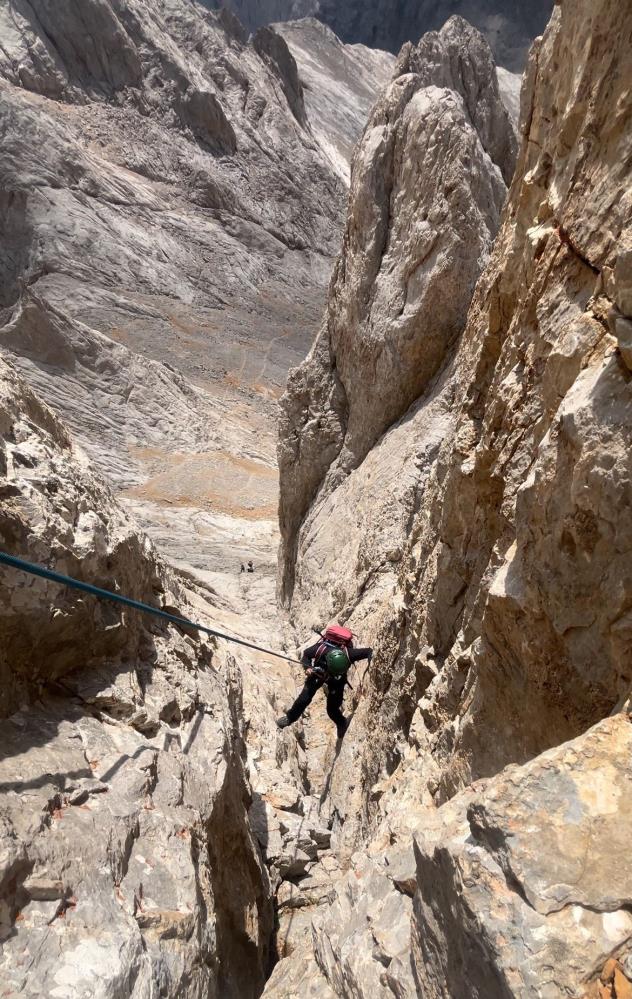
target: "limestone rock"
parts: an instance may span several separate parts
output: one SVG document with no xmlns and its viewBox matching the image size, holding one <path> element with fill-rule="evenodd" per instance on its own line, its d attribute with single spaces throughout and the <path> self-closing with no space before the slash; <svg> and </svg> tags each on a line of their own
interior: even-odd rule
<svg viewBox="0 0 632 999">
<path fill-rule="evenodd" d="M 61 994 L 79 999 L 89 991 L 131 997 L 155 992 L 254 996 L 260 993 L 268 964 L 272 921 L 271 886 L 248 824 L 249 790 L 245 779 L 242 734 L 242 680 L 234 664 L 210 645 L 141 615 L 4 567 L 0 573 L 2 645 L 3 724 L 0 751 L 0 973 L 4 987 L 31 997 Z M 190 617 L 184 587 L 90 469 L 88 459 L 71 445 L 68 432 L 5 361 L 0 361 L 0 464 L 3 498 L 0 514 L 1 546 L 12 553 L 153 604 L 170 597 Z"/>
<path fill-rule="evenodd" d="M 359 866 L 353 874 L 354 886 L 350 878 L 344 896 L 339 896 L 315 931 L 317 936 L 316 951 L 318 961 L 339 995 L 353 988 L 361 995 L 387 996 L 391 994 L 412 995 L 415 988 L 410 961 L 410 920 L 412 905 L 410 898 L 394 889 L 383 873 L 373 870 L 368 864 Z"/>
<path fill-rule="evenodd" d="M 440 28 L 452 14 L 461 14 L 485 35 L 500 64 L 514 70 L 522 70 L 530 42 L 545 26 L 553 5 L 551 0 L 537 0 L 522 8 L 518 8 L 507 0 L 406 0 L 397 4 L 375 0 L 347 0 L 343 3 L 332 0 L 221 0 L 221 5 L 233 10 L 251 30 L 265 23 L 315 15 L 327 24 L 346 42 L 358 42 L 397 52 L 405 42 L 416 42 L 424 32 Z M 219 0 L 204 0 L 211 7 L 219 6 Z"/>
<path fill-rule="evenodd" d="M 271 27 L 261 27 L 253 37 L 253 46 L 256 52 L 271 66 L 278 77 L 290 108 L 298 122 L 304 126 L 307 122 L 303 91 L 296 62 L 284 38 Z"/>
<path fill-rule="evenodd" d="M 311 999 L 335 999 L 336 994 L 330 987 L 313 957 L 309 957 L 299 962 L 292 960 L 282 960 L 276 965 L 263 994 L 268 999 L 298 999 L 304 997 Z"/>
<path fill-rule="evenodd" d="M 0 361 L 0 467 L 3 497 L 0 518 L 1 547 L 11 554 L 96 583 L 117 586 L 131 597 L 159 607 L 157 592 L 164 589 L 155 557 L 130 520 L 117 508 L 109 491 L 91 474 L 85 457 L 74 451 L 67 432 L 49 409 L 42 405 L 6 361 Z M 1 571 L 3 641 L 0 656 L 4 696 L 1 710 L 5 718 L 43 686 L 81 666 L 85 667 L 116 658 L 148 658 L 152 644 L 138 615 L 35 578 L 3 567 Z M 72 639 L 80 632 L 86 641 L 79 645 Z"/>
<path fill-rule="evenodd" d="M 395 60 L 392 54 L 361 45 L 346 45 L 321 21 L 308 17 L 298 20 L 275 24 L 275 31 L 283 37 L 296 61 L 303 90 L 303 99 L 311 130 L 336 171 L 349 184 L 352 154 L 365 126 L 377 95 L 388 82 L 394 70 Z"/>
<path fill-rule="evenodd" d="M 630 875 L 624 829 L 632 798 L 632 773 L 629 765 L 632 724 L 622 714 L 597 725 L 579 739 L 550 751 L 521 768 L 510 768 L 495 778 L 469 802 L 452 800 L 453 818 L 438 830 L 440 835 L 417 836 L 417 873 L 419 889 L 414 901 L 413 948 L 416 973 L 423 995 L 447 997 L 458 993 L 464 980 L 474 996 L 530 996 L 585 995 L 595 968 L 600 968 L 609 952 L 627 955 L 632 921 L 629 913 Z"/>
<path fill-rule="evenodd" d="M 500 88 L 491 50 L 479 32 L 461 17 L 455 16 L 450 18 L 440 32 L 429 32 L 422 37 L 416 47 L 405 47 L 398 59 L 397 69 L 401 74 L 414 73 L 419 79 L 420 85 L 446 88 L 460 94 L 485 151 L 500 168 L 506 183 L 511 183 L 517 152 L 515 136 L 507 121 L 508 114 L 500 95 Z"/>
<path fill-rule="evenodd" d="M 473 778 L 497 772 L 506 762 L 527 760 L 560 740 L 572 738 L 625 702 L 630 690 L 627 642 L 628 572 L 620 553 L 626 550 L 628 495 L 627 370 L 619 359 L 607 324 L 612 307 L 626 308 L 628 189 L 622 164 L 628 160 L 630 106 L 625 88 L 590 108 L 594 121 L 574 130 L 585 106 L 569 75 L 559 72 L 558 52 L 584 51 L 583 40 L 595 34 L 603 49 L 583 56 L 586 75 L 603 88 L 612 62 L 624 72 L 629 56 L 619 45 L 628 15 L 606 2 L 586 20 L 567 9 L 557 9 L 541 47 L 535 52 L 524 90 L 524 141 L 494 257 L 478 287 L 464 334 L 401 424 L 388 432 L 341 485 L 341 458 L 333 466 L 292 545 L 292 519 L 307 502 L 307 490 L 333 450 L 333 434 L 308 414 L 319 410 L 323 379 L 314 378 L 312 395 L 306 373 L 327 350 L 322 340 L 307 367 L 290 383 L 280 457 L 300 454 L 309 470 L 301 486 L 299 466 L 282 471 L 282 528 L 289 539 L 286 584 L 296 575 L 295 614 L 303 624 L 340 614 L 372 635 L 383 652 L 368 675 L 369 704 L 353 722 L 360 738 L 369 718 L 377 736 L 354 753 L 353 738 L 347 739 L 331 784 L 335 805 L 350 817 L 349 843 L 363 807 L 370 814 L 369 793 L 384 769 L 406 758 L 406 741 L 397 734 L 430 727 L 423 739 L 435 795 L 441 802 Z M 607 143 L 587 142 L 581 170 L 575 175 L 577 145 L 597 132 L 609 135 Z M 432 648 L 439 671 L 435 681 L 418 660 L 421 648 Z M 348 812 L 342 797 L 350 783 L 358 791 Z M 334 287 L 328 328 L 337 322 L 339 306 Z M 348 768 L 362 768 L 362 779 L 352 780 Z M 341 267 L 350 272 L 346 246 Z M 389 405 L 401 401 L 401 385 Z"/>
<path fill-rule="evenodd" d="M 300 99 L 297 69 L 282 37 L 269 28 L 253 43 L 227 12 L 216 15 L 187 0 L 66 1 L 60 6 L 39 0 L 0 8 L 0 131 L 0 222 L 5 250 L 0 256 L 0 322 L 3 344 L 29 382 L 68 426 L 110 484 L 169 556 L 198 570 L 224 570 L 251 556 L 270 573 L 274 562 L 277 475 L 274 456 L 275 399 L 285 383 L 288 368 L 303 359 L 319 319 L 342 224 L 346 188 L 343 171 L 331 161 L 330 146 L 341 125 L 331 104 L 319 102 L 317 131 L 295 102 Z M 385 71 L 377 58 L 366 67 L 345 122 L 357 136 Z M 311 53 L 314 78 L 323 80 L 327 55 L 305 38 L 304 54 Z M 330 45 L 344 63 L 345 49 L 335 38 Z"/>
<path fill-rule="evenodd" d="M 521 146 L 498 237 L 461 327 L 444 344 L 434 367 L 382 369 L 384 346 L 396 357 L 400 316 L 385 310 L 383 337 L 367 337 L 338 293 L 341 282 L 354 282 L 353 309 L 375 308 L 387 280 L 378 263 L 388 258 L 392 274 L 409 259 L 399 226 L 409 200 L 417 206 L 411 224 L 422 217 L 416 186 L 388 217 L 375 255 L 354 256 L 355 247 L 374 247 L 377 199 L 365 199 L 344 242 L 322 334 L 305 366 L 290 378 L 281 427 L 282 515 L 286 560 L 285 593 L 292 596 L 293 621 L 303 630 L 337 617 L 378 650 L 347 702 L 352 721 L 342 746 L 324 750 L 323 799 L 337 859 L 351 870 L 338 881 L 330 911 L 313 914 L 314 952 L 330 986 L 340 995 L 521 996 L 611 997 L 631 980 L 627 815 L 630 778 L 630 480 L 630 374 L 627 363 L 632 105 L 629 92 L 631 11 L 610 0 L 557 5 L 543 39 L 534 46 L 521 93 Z M 372 122 L 355 160 L 356 171 L 373 167 L 374 190 L 391 179 L 390 162 L 368 157 Z M 379 944 L 368 924 L 397 907 Z M 348 371 L 363 372 L 375 406 L 357 405 L 364 387 Z M 399 962 L 406 941 L 413 946 L 408 982 Z M 316 710 L 305 726 L 307 743 L 322 724 Z M 337 322 L 353 333 L 340 356 Z M 380 424 L 386 406 L 409 408 Z M 421 377 L 409 400 L 405 378 Z M 298 950 L 283 970 L 290 979 Z M 416 843 L 415 871 L 406 853 Z M 389 124 L 397 120 L 398 107 L 390 104 Z"/>
<path fill-rule="evenodd" d="M 498 93 L 490 52 L 481 36 L 459 19 L 452 19 L 439 34 L 421 42 L 418 50 L 407 53 L 401 70 L 375 107 L 355 158 L 347 225 L 342 254 L 336 267 L 324 325 L 307 361 L 290 377 L 282 405 L 279 452 L 281 479 L 281 590 L 286 600 L 292 596 L 294 568 L 301 548 L 309 546 L 308 531 L 301 523 L 319 489 L 321 501 L 361 463 L 380 436 L 402 416 L 444 364 L 464 326 L 473 290 L 497 229 L 505 191 L 499 168 L 509 168 L 514 133 Z M 473 102 L 476 89 L 482 93 L 473 122 L 465 102 Z M 413 72 L 418 57 L 422 73 Z M 489 155 L 499 157 L 495 166 Z"/>
<path fill-rule="evenodd" d="M 237 149 L 235 132 L 224 113 L 221 104 L 213 92 L 192 89 L 185 95 L 182 105 L 182 116 L 185 124 L 191 128 L 197 139 L 220 152 L 229 153 L 234 153 Z"/>
</svg>

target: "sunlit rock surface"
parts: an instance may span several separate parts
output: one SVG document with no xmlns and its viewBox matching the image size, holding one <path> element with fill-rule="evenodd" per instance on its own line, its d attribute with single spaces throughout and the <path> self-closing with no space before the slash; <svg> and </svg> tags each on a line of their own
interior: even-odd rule
<svg viewBox="0 0 632 999">
<path fill-rule="evenodd" d="M 410 406 L 402 386 L 421 371 L 418 363 L 382 377 L 385 343 L 389 362 L 399 354 L 398 315 L 388 312 L 384 336 L 353 338 L 354 367 L 367 375 L 352 382 L 332 331 L 343 312 L 334 282 L 323 333 L 306 365 L 290 377 L 281 429 L 282 511 L 286 545 L 284 592 L 302 629 L 336 616 L 379 650 L 368 673 L 356 671 L 352 724 L 342 746 L 326 748 L 326 809 L 339 859 L 348 868 L 329 907 L 315 912 L 303 959 L 316 955 L 315 977 L 341 995 L 620 997 L 631 994 L 629 864 L 623 840 L 629 824 L 630 738 L 630 420 L 629 321 L 632 109 L 629 89 L 631 12 L 615 2 L 558 4 L 544 38 L 531 52 L 521 103 L 521 146 L 498 237 L 463 324 L 446 342 L 435 368 Z M 356 246 L 373 246 L 382 188 L 391 178 L 389 161 L 355 216 L 353 202 L 337 275 L 354 275 L 357 309 L 381 306 L 382 277 L 369 253 L 357 271 Z M 408 223 L 409 243 L 400 238 L 401 211 L 386 216 L 377 260 L 398 252 L 388 275 L 404 270 L 422 216 L 418 208 Z M 440 307 L 414 326 L 418 343 L 426 346 L 445 311 Z M 359 179 L 372 133 L 369 126 L 355 164 Z M 352 415 L 363 390 L 368 400 L 356 425 Z M 323 724 L 317 714 L 306 724 L 306 740 Z M 469 190 L 468 218 L 477 208 Z M 388 938 L 380 918 L 388 910 Z"/>
</svg>

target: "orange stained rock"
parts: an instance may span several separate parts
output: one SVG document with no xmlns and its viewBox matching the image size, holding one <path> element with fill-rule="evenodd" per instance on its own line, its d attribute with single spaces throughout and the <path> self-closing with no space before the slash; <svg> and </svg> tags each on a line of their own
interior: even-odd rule
<svg viewBox="0 0 632 999">
<path fill-rule="evenodd" d="M 618 963 L 616 959 L 610 958 L 605 963 L 600 976 L 601 983 L 612 983 Z"/>
<path fill-rule="evenodd" d="M 632 984 L 623 972 L 621 968 L 617 966 L 614 972 L 614 986 L 616 999 L 632 999 Z"/>
</svg>

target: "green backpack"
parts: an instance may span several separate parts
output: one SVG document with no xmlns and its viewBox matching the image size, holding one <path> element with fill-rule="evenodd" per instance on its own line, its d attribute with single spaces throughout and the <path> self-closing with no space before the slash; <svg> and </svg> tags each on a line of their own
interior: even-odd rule
<svg viewBox="0 0 632 999">
<path fill-rule="evenodd" d="M 348 654 L 343 649 L 337 648 L 327 653 L 326 657 L 326 661 L 329 674 L 335 677 L 341 677 L 345 675 L 350 666 L 350 660 Z"/>
</svg>

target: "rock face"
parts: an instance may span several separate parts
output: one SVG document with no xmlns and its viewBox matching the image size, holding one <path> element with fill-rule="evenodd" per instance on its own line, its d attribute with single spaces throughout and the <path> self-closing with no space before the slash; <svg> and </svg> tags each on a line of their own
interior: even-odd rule
<svg viewBox="0 0 632 999">
<path fill-rule="evenodd" d="M 441 28 L 452 15 L 460 15 L 482 32 L 492 46 L 497 62 L 511 70 L 522 70 L 530 41 L 543 30 L 552 9 L 552 0 L 537 0 L 521 7 L 507 0 L 405 0 L 379 0 L 347 0 L 343 3 L 338 0 L 223 0 L 221 5 L 231 9 L 252 31 L 262 24 L 306 16 L 316 16 L 331 27 L 346 42 L 356 42 L 397 52 L 406 41 L 417 42 L 423 33 Z M 221 6 L 217 0 L 209 0 L 208 6 Z"/>
<path fill-rule="evenodd" d="M 509 119 L 500 98 L 490 53 L 484 39 L 461 19 L 452 19 L 439 34 L 426 36 L 416 50 L 403 51 L 395 78 L 375 108 L 355 158 L 347 226 L 342 251 L 333 277 L 325 322 L 307 362 L 291 376 L 282 406 L 279 464 L 281 475 L 282 595 L 291 598 L 295 562 L 301 563 L 300 548 L 311 545 L 308 523 L 300 524 L 318 490 L 323 500 L 363 461 L 382 433 L 394 424 L 431 383 L 464 326 L 474 287 L 496 232 L 505 193 L 502 173 L 510 175 L 515 141 Z M 344 502 L 351 513 L 356 504 Z"/>
<path fill-rule="evenodd" d="M 632 887 L 624 843 L 632 797 L 632 772 L 629 765 L 632 724 L 628 716 L 620 715 L 602 722 L 576 740 L 549 751 L 521 768 L 511 767 L 476 791 L 457 796 L 451 804 L 452 815 L 427 835 L 420 833 L 415 845 L 419 891 L 415 896 L 412 935 L 414 971 L 424 995 L 440 997 L 456 995 L 467 980 L 472 995 L 534 996 L 586 995 L 593 975 L 595 986 L 613 949 L 621 983 L 617 997 L 632 988 L 632 953 L 627 949 L 632 920 L 628 905 Z M 587 950 L 595 965 L 593 970 L 587 960 Z M 595 848 L 596 843 L 608 844 L 606 849 Z"/>
<path fill-rule="evenodd" d="M 392 294 L 392 312 L 383 306 L 384 278 L 403 273 L 418 261 L 417 245 L 402 233 L 402 218 L 411 202 L 407 233 L 416 233 L 431 219 L 414 183 L 401 203 L 387 196 L 388 214 L 380 215 L 381 191 L 391 189 L 393 161 L 405 176 L 407 157 L 369 158 L 381 145 L 370 124 L 355 160 L 349 220 L 322 333 L 307 363 L 289 378 L 280 445 L 286 594 L 301 630 L 336 616 L 378 650 L 350 703 L 352 724 L 341 748 L 331 748 L 323 809 L 329 816 L 337 858 L 349 867 L 329 908 L 312 913 L 313 982 L 353 996 L 598 997 L 628 996 L 632 987 L 629 905 L 630 862 L 623 844 L 630 786 L 630 529 L 629 324 L 632 116 L 629 88 L 631 12 L 610 0 L 557 5 L 543 40 L 532 50 L 522 95 L 521 146 L 498 237 L 464 322 L 438 342 L 430 337 L 446 309 L 421 313 L 410 366 L 399 336 L 407 301 Z M 366 337 L 339 292 L 353 278 L 355 309 L 383 317 L 383 334 Z M 476 183 L 463 188 L 466 218 L 483 217 Z M 296 972 L 291 958 L 269 983 L 267 995 L 277 995 Z M 374 166 L 372 193 L 357 204 L 353 195 L 370 162 Z M 417 130 L 413 162 L 423 161 L 425 134 Z M 447 109 L 457 101 L 454 88 L 438 92 Z M 339 360 L 340 329 L 353 331 Z M 498 176 L 487 159 L 487 185 Z M 432 59 L 439 71 L 451 61 Z"/>
<path fill-rule="evenodd" d="M 2 397 L 2 541 L 4 550 L 33 562 L 53 561 L 60 571 L 101 583 L 113 574 L 124 592 L 158 606 L 157 597 L 163 590 L 158 571 L 142 539 L 114 503 L 112 496 L 90 473 L 86 459 L 75 458 L 67 431 L 21 382 L 14 371 L 3 360 L 1 385 Z M 125 628 L 122 613 L 74 593 L 69 595 L 57 585 L 29 580 L 3 572 L 2 613 L 3 624 L 2 675 L 4 717 L 10 714 L 37 691 L 38 687 L 83 665 L 92 666 L 112 657 L 133 659 L 139 655 L 143 633 L 136 616 Z M 50 628 L 43 629 L 28 594 L 33 593 L 33 605 L 42 600 L 52 607 Z M 90 635 L 86 650 L 68 641 L 76 630 Z"/>
<path fill-rule="evenodd" d="M 303 358 L 320 309 L 342 223 L 346 183 L 326 144 L 328 107 L 320 108 L 317 137 L 294 60 L 283 38 L 268 28 L 249 43 L 242 27 L 226 13 L 216 16 L 187 0 L 70 0 L 61 4 L 38 1 L 0 5 L 0 549 L 274 647 L 282 644 L 282 622 L 264 625 L 258 610 L 273 606 L 276 494 L 272 416 L 289 365 Z M 295 690 L 291 676 L 260 653 L 228 655 L 224 646 L 4 568 L 0 572 L 0 716 L 0 989 L 6 996 L 143 999 L 155 996 L 243 998 L 259 996 L 275 956 L 274 892 L 289 895 L 318 862 L 338 868 L 330 853 L 330 833 L 304 801 L 308 788 L 304 750 L 278 740 L 274 719 Z M 368 69 L 347 120 L 358 133 L 370 90 Z M 239 560 L 254 557 L 258 574 L 246 582 L 238 575 Z M 165 555 L 188 571 L 167 567 L 138 523 L 145 525 Z"/>
<path fill-rule="evenodd" d="M 172 995 L 255 996 L 260 992 L 268 967 L 273 916 L 268 879 L 246 817 L 251 795 L 246 780 L 241 675 L 232 662 L 205 641 L 169 630 L 159 622 L 5 568 L 0 573 L 2 645 L 0 668 L 3 689 L 0 782 L 0 969 L 5 995 L 124 996 Z M 180 581 L 159 561 L 152 546 L 116 505 L 112 495 L 91 473 L 88 460 L 71 446 L 67 431 L 4 361 L 0 381 L 1 545 L 15 554 L 115 588 L 157 606 L 176 606 L 186 615 L 207 614 L 201 601 L 192 608 Z"/>
<path fill-rule="evenodd" d="M 171 556 L 195 568 L 225 568 L 251 556 L 274 572 L 277 490 L 274 450 L 274 399 L 282 391 L 288 368 L 304 357 L 320 314 L 342 223 L 346 192 L 342 169 L 331 163 L 331 148 L 341 127 L 337 119 L 327 140 L 330 107 L 320 105 L 317 126 L 312 126 L 296 64 L 283 38 L 268 27 L 249 43 L 239 23 L 225 12 L 218 16 L 187 0 L 65 2 L 60 6 L 38 0 L 31 4 L 4 4 L 0 12 L 0 175 L 0 223 L 4 237 L 0 263 L 0 345 L 88 451 L 98 469 Z M 369 66 L 345 121 L 356 135 L 364 124 L 371 88 Z M 382 85 L 387 58 L 374 59 L 374 92 Z M 311 59 L 314 79 L 325 74 L 315 50 Z M 345 48 L 333 39 L 331 45 L 343 60 Z"/>
<path fill-rule="evenodd" d="M 283 37 L 296 62 L 303 89 L 304 102 L 311 128 L 321 147 L 338 173 L 349 185 L 352 154 L 368 118 L 378 93 L 389 81 L 394 71 L 395 59 L 390 53 L 360 45 L 346 45 L 322 22 L 314 18 L 304 18 L 300 20 L 275 24 L 275 31 Z"/>
</svg>

